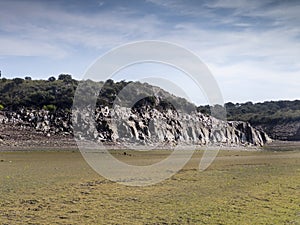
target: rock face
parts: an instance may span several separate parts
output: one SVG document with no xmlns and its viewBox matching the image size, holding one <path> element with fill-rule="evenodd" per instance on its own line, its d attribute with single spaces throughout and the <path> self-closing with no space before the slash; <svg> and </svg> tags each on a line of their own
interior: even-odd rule
<svg viewBox="0 0 300 225">
<path fill-rule="evenodd" d="M 116 107 L 111 114 L 108 109 L 97 110 L 96 115 L 96 129 L 89 125 L 91 120 L 88 112 L 81 112 L 74 115 L 74 127 L 78 132 L 80 138 L 88 138 L 100 141 L 106 141 L 130 144 L 143 144 L 166 143 L 173 144 L 180 143 L 198 145 L 203 145 L 210 144 L 231 146 L 246 145 L 262 146 L 266 143 L 271 141 L 267 134 L 261 131 L 255 129 L 248 123 L 240 121 L 233 121 L 225 122 L 210 116 L 206 116 L 200 113 L 196 112 L 189 114 L 183 113 L 179 113 L 170 109 L 164 112 L 159 111 L 155 109 L 145 110 L 141 110 L 137 112 L 125 107 Z M 85 119 L 81 115 L 86 115 Z"/>
<path fill-rule="evenodd" d="M 35 131 L 49 135 L 49 134 L 62 133 L 68 135 L 72 133 L 71 114 L 63 111 L 58 111 L 54 113 L 44 110 L 38 110 L 23 109 L 13 112 L 2 112 L 0 115 L 0 124 L 8 124 L 19 127 L 24 130 L 30 130 L 30 128 L 34 128 Z"/>
<path fill-rule="evenodd" d="M 180 144 L 237 146 L 244 145 L 262 146 L 271 140 L 265 132 L 254 129 L 249 123 L 238 121 L 232 121 L 226 122 L 197 112 L 187 113 L 181 113 L 170 109 L 162 111 L 152 108 L 142 108 L 137 110 L 124 107 L 116 106 L 114 110 L 110 110 L 106 107 L 96 109 L 95 114 L 87 110 L 75 110 L 72 117 L 70 112 L 58 111 L 54 113 L 43 110 L 31 110 L 25 109 L 15 112 L 0 113 L 0 124 L 3 124 L 17 127 L 23 130 L 33 130 L 48 137 L 54 136 L 58 134 L 69 136 L 75 135 L 77 138 L 85 140 L 87 139 L 100 142 L 124 144 L 128 145 L 132 144 L 145 145 L 149 144 L 172 145 Z"/>
<path fill-rule="evenodd" d="M 291 121 L 287 122 L 279 122 L 275 124 L 263 124 L 257 125 L 257 128 L 261 129 L 265 131 L 269 134 L 270 134 L 271 138 L 286 141 L 300 141 L 300 121 Z"/>
</svg>

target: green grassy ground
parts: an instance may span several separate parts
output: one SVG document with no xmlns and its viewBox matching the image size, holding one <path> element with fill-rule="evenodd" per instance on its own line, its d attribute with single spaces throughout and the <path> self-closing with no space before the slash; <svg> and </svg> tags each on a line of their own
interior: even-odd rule
<svg viewBox="0 0 300 225">
<path fill-rule="evenodd" d="M 0 153 L 0 224 L 300 224 L 300 150 L 280 152 L 265 152 L 221 151 L 212 165 L 205 172 L 199 172 L 198 168 L 201 152 L 195 153 L 191 161 L 173 177 L 155 185 L 144 187 L 130 187 L 109 181 L 100 176 L 90 168 L 79 153 L 69 152 L 20 152 Z M 167 156 L 167 151 L 156 151 L 156 154 L 131 152 L 126 155 L 114 153 L 117 158 L 126 162 L 137 161 L 146 164 Z"/>
</svg>

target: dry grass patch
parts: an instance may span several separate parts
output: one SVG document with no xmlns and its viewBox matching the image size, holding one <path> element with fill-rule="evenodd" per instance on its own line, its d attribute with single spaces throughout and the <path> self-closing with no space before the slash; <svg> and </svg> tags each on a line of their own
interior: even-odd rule
<svg viewBox="0 0 300 225">
<path fill-rule="evenodd" d="M 88 166 L 79 153 L 65 152 L 34 152 L 0 153 L 0 188 L 0 224 L 300 224 L 300 218 L 300 184 L 300 151 L 278 152 L 258 152 L 222 151 L 209 169 L 203 172 L 198 172 L 198 166 L 202 151 L 197 151 L 191 161 L 180 171 L 176 175 L 165 181 L 152 186 L 142 187 L 130 187 L 111 182 L 98 175 Z M 115 153 L 117 158 L 128 162 L 132 159 L 139 159 L 142 164 L 164 157 L 169 153 L 164 151 L 153 154 L 130 152 L 126 155 Z"/>
</svg>

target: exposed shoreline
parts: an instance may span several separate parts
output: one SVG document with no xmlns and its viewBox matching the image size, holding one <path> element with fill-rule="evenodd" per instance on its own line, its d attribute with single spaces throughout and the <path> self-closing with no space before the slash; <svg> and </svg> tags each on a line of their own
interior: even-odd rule
<svg viewBox="0 0 300 225">
<path fill-rule="evenodd" d="M 37 132 L 32 129 L 28 130 L 20 129 L 14 126 L 4 125 L 2 124 L 0 128 L 0 152 L 25 151 L 79 151 L 78 147 L 75 140 L 72 135 L 64 135 L 60 134 L 49 136 L 42 133 Z M 300 142 L 280 141 L 275 140 L 273 143 L 268 144 L 263 147 L 242 145 L 234 145 L 230 146 L 226 145 L 221 146 L 203 145 L 194 145 L 196 146 L 189 145 L 185 145 L 188 147 L 192 147 L 198 150 L 204 150 L 207 148 L 218 148 L 221 150 L 228 150 L 251 151 L 255 151 L 270 150 L 277 151 L 290 149 L 300 149 Z M 103 148 L 109 149 L 124 150 L 132 150 L 127 146 L 123 144 L 119 143 L 102 143 Z M 164 150 L 172 150 L 175 146 L 171 144 L 165 144 L 167 145 L 155 146 L 150 147 L 151 149 Z M 133 150 L 137 148 L 133 146 Z"/>
</svg>

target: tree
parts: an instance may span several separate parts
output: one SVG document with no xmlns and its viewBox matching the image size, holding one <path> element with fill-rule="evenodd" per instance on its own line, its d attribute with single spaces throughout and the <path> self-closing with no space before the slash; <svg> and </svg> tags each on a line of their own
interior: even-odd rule
<svg viewBox="0 0 300 225">
<path fill-rule="evenodd" d="M 58 80 L 59 80 L 68 81 L 66 82 L 72 81 L 72 76 L 68 74 L 61 74 L 58 76 Z"/>
<path fill-rule="evenodd" d="M 53 82 L 57 79 L 53 76 L 52 76 L 48 78 L 48 81 Z"/>
<path fill-rule="evenodd" d="M 113 85 L 114 83 L 115 82 L 111 79 L 108 79 L 106 82 L 107 85 Z"/>
<path fill-rule="evenodd" d="M 14 78 L 13 81 L 15 84 L 19 85 L 19 84 L 23 83 L 23 79 L 21 78 Z"/>
<path fill-rule="evenodd" d="M 228 108 L 234 108 L 235 106 L 235 104 L 231 102 L 229 102 L 225 104 L 225 107 Z"/>
</svg>

